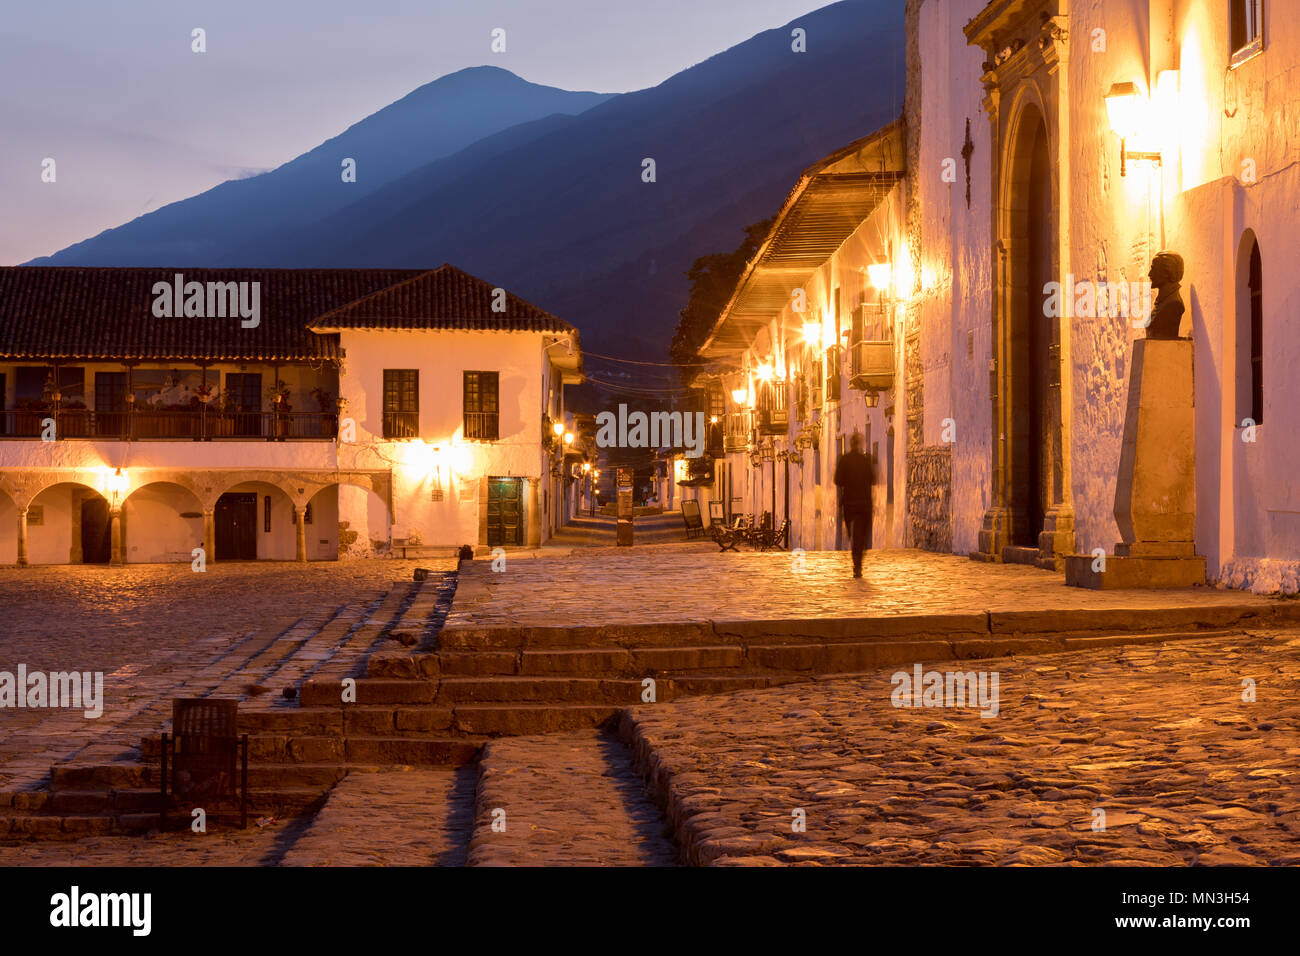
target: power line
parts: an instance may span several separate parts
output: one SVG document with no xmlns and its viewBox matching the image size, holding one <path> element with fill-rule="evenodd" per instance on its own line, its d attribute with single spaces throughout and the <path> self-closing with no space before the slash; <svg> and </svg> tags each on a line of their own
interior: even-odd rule
<svg viewBox="0 0 1300 956">
<path fill-rule="evenodd" d="M 629 364 L 670 368 L 695 368 L 714 367 L 716 363 L 660 363 L 626 359 L 592 352 L 584 348 L 582 352 L 584 358 L 591 357 Z"/>
</svg>

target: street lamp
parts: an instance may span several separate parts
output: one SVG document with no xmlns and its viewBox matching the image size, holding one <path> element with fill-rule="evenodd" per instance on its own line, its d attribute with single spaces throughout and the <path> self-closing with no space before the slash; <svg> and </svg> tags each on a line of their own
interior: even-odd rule
<svg viewBox="0 0 1300 956">
<path fill-rule="evenodd" d="M 123 496 L 129 487 L 129 480 L 120 467 L 115 470 L 114 474 L 108 477 L 107 482 L 107 486 L 110 493 L 113 507 L 115 508 L 119 507 Z"/>
</svg>

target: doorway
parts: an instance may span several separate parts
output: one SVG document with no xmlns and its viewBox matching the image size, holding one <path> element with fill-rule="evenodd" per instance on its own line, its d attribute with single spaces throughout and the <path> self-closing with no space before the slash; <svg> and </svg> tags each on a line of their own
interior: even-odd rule
<svg viewBox="0 0 1300 956">
<path fill-rule="evenodd" d="M 216 561 L 236 560 L 257 560 L 257 493 L 225 493 L 218 498 L 214 511 Z"/>
<path fill-rule="evenodd" d="M 490 478 L 489 483 L 487 509 L 487 543 L 490 547 L 511 545 L 520 547 L 523 543 L 522 493 L 522 480 L 515 478 Z"/>
<path fill-rule="evenodd" d="M 104 498 L 96 496 L 83 499 L 81 503 L 81 539 L 82 561 L 87 564 L 109 564 L 111 559 L 111 518 L 108 503 Z"/>
<path fill-rule="evenodd" d="M 1053 230 L 1051 180 L 1046 129 L 1040 113 L 1025 115 L 1022 127 L 1023 144 L 1016 150 L 1019 168 L 1010 188 L 1020 193 L 1019 202 L 1011 198 L 1012 287 L 1010 291 L 1007 328 L 1008 468 L 1007 503 L 1011 515 L 1009 543 L 1018 548 L 1037 549 L 1051 500 L 1052 448 L 1055 429 L 1051 406 L 1051 390 L 1056 380 L 1053 368 L 1058 352 L 1053 346 L 1054 319 L 1045 315 L 1045 286 L 1053 279 Z"/>
</svg>

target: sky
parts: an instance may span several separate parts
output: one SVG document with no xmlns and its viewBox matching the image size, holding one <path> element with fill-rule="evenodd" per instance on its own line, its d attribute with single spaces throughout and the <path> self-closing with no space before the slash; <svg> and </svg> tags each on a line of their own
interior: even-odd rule
<svg viewBox="0 0 1300 956">
<path fill-rule="evenodd" d="M 354 0 L 51 0 L 20 3 L 9 0 L 0 8 L 0 264 L 13 265 L 59 249 L 216 184 L 277 167 L 434 78 L 483 63 L 509 69 L 529 81 L 574 90 L 621 92 L 652 86 L 724 49 L 826 4 L 826 0 Z M 505 29 L 506 52 L 491 52 L 492 30 Z M 206 32 L 206 53 L 191 51 L 193 29 Z M 45 159 L 54 159 L 54 182 L 42 182 Z"/>
</svg>

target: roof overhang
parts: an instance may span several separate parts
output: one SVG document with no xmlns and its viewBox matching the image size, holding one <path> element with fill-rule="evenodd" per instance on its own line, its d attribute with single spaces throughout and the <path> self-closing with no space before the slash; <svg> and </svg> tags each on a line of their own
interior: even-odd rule
<svg viewBox="0 0 1300 956">
<path fill-rule="evenodd" d="M 872 213 L 905 175 L 905 136 L 902 118 L 822 159 L 804 172 L 787 198 L 764 241 L 746 267 L 730 299 L 698 354 L 710 360 L 733 360 L 747 348 L 756 333 L 784 310 L 791 300 L 792 290 L 802 285 Z"/>
</svg>

